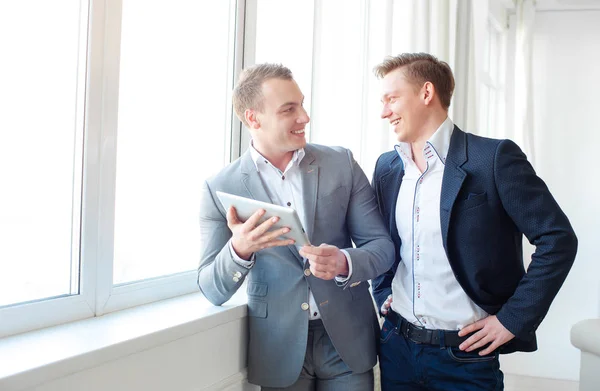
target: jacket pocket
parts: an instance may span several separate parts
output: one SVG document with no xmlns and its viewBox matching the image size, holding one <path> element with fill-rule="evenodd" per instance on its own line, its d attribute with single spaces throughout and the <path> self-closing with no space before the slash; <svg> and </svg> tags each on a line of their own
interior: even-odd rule
<svg viewBox="0 0 600 391">
<path fill-rule="evenodd" d="M 268 314 L 267 309 L 267 303 L 265 302 L 249 299 L 247 304 L 248 308 L 248 315 L 252 317 L 265 318 L 266 318 Z"/>
<path fill-rule="evenodd" d="M 470 209 L 486 203 L 487 199 L 487 192 L 483 192 L 478 194 L 470 193 L 467 198 L 461 201 L 456 201 L 456 207 L 462 210 Z"/>
<path fill-rule="evenodd" d="M 322 194 L 318 195 L 317 199 L 320 200 L 328 199 L 332 199 L 334 200 L 338 198 L 342 195 L 345 195 L 347 191 L 346 186 L 342 185 L 341 185 L 336 188 L 325 194 Z"/>
<path fill-rule="evenodd" d="M 368 290 L 369 286 L 370 286 L 368 281 L 362 281 L 357 284 L 353 286 L 351 284 L 347 288 L 350 292 L 352 296 L 353 300 L 368 299 L 372 300 L 372 298 Z"/>
<path fill-rule="evenodd" d="M 266 283 L 254 282 L 250 281 L 248 284 L 247 289 L 247 294 L 250 296 L 254 296 L 263 297 L 267 295 L 268 290 L 268 286 Z"/>
</svg>

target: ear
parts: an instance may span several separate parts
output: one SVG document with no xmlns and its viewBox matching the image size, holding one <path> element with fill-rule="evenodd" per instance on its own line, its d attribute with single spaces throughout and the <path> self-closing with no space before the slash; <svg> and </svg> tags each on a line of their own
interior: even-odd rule
<svg viewBox="0 0 600 391">
<path fill-rule="evenodd" d="M 246 109 L 244 114 L 245 116 L 246 121 L 249 125 L 251 130 L 252 129 L 259 129 L 260 127 L 260 122 L 258 117 L 257 112 L 251 109 Z"/>
<path fill-rule="evenodd" d="M 422 95 L 425 105 L 427 105 L 431 104 L 436 93 L 434 85 L 431 82 L 427 81 L 423 86 L 422 91 Z"/>
</svg>

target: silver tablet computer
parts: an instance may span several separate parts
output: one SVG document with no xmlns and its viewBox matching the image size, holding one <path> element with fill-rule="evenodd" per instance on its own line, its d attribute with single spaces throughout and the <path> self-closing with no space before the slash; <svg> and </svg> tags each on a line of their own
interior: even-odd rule
<svg viewBox="0 0 600 391">
<path fill-rule="evenodd" d="M 226 211 L 233 205 L 236 209 L 238 217 L 241 221 L 245 221 L 260 208 L 264 209 L 266 212 L 262 217 L 259 224 L 265 221 L 271 217 L 276 216 L 280 218 L 278 222 L 274 224 L 272 229 L 276 229 L 286 227 L 290 228 L 290 231 L 282 237 L 295 240 L 295 245 L 303 246 L 310 245 L 310 243 L 298 215 L 294 209 L 286 207 L 263 202 L 223 192 L 217 191 L 216 193 L 219 199 Z"/>
</svg>

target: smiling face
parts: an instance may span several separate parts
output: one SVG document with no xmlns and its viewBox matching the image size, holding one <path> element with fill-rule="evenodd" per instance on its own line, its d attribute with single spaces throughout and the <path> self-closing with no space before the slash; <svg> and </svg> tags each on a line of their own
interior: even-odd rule
<svg viewBox="0 0 600 391">
<path fill-rule="evenodd" d="M 262 85 L 263 104 L 262 110 L 247 110 L 246 118 L 250 126 L 254 147 L 269 160 L 277 160 L 284 156 L 292 156 L 294 151 L 306 146 L 305 127 L 311 119 L 303 107 L 304 96 L 295 81 L 273 78 L 265 81 Z"/>
<path fill-rule="evenodd" d="M 424 136 L 425 127 L 428 115 L 427 110 L 428 99 L 427 98 L 427 85 L 418 86 L 408 81 L 405 76 L 402 68 L 397 68 L 384 76 L 382 80 L 382 100 L 383 106 L 381 118 L 389 120 L 397 137 L 398 141 L 412 143 L 416 142 Z"/>
</svg>

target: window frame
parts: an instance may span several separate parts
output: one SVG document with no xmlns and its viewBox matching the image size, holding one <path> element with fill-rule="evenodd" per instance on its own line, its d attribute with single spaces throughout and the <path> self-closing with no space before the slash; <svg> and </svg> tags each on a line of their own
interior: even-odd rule
<svg viewBox="0 0 600 391">
<path fill-rule="evenodd" d="M 0 338 L 16 334 L 101 315 L 111 312 L 198 291 L 196 280 L 197 271 L 193 270 L 124 284 L 113 285 L 113 266 L 117 137 L 121 29 L 123 0 L 80 0 L 80 41 L 88 39 L 80 44 L 80 60 L 84 62 L 77 89 L 78 103 L 84 102 L 77 110 L 78 126 L 83 127 L 83 137 L 79 149 L 83 154 L 83 164 L 73 173 L 80 178 L 81 192 L 81 208 L 74 202 L 74 216 L 80 215 L 79 225 L 74 222 L 74 241 L 73 248 L 79 256 L 79 294 L 67 295 L 14 304 L 0 309 Z M 230 0 L 229 36 L 228 41 L 231 48 L 228 62 L 231 72 L 228 81 L 228 100 L 231 101 L 231 91 L 244 63 L 244 33 L 246 0 Z M 228 105 L 226 142 L 228 154 L 226 161 L 232 161 L 240 157 L 243 143 L 241 123 L 236 117 L 232 107 Z"/>
</svg>

